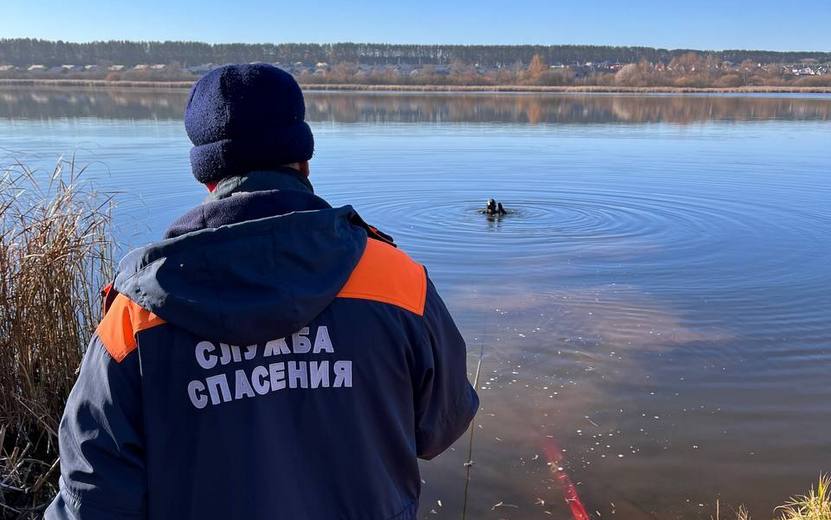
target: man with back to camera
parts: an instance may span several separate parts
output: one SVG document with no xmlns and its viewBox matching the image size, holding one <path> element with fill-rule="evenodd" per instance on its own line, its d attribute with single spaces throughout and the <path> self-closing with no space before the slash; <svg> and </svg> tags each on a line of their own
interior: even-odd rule
<svg viewBox="0 0 831 520">
<path fill-rule="evenodd" d="M 429 459 L 443 452 L 465 431 L 478 407 L 478 397 L 467 380 L 465 343 L 423 268 L 394 246 L 391 238 L 363 222 L 350 205 L 335 209 L 314 194 L 308 176 L 313 144 L 301 89 L 290 75 L 270 65 L 228 65 L 208 73 L 193 87 L 185 114 L 193 175 L 211 191 L 207 200 L 174 222 L 163 241 L 131 252 L 122 260 L 113 286 L 105 291 L 105 314 L 87 350 L 60 424 L 61 492 L 46 511 L 46 519 L 324 519 L 405 520 L 416 518 L 420 485 L 417 458 Z"/>
</svg>

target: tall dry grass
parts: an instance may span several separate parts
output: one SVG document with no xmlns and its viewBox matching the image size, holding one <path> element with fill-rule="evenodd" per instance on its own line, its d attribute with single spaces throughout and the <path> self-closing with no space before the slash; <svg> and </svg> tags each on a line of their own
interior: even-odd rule
<svg viewBox="0 0 831 520">
<path fill-rule="evenodd" d="M 774 520 L 831 520 L 831 476 L 820 474 L 816 488 L 811 487 L 807 494 L 792 497 L 782 505 L 776 508 L 777 515 Z M 746 507 L 741 505 L 735 513 L 735 520 L 752 520 L 751 516 Z M 716 501 L 716 509 L 715 516 L 711 516 L 711 520 L 722 520 L 719 501 Z M 730 518 L 734 518 L 731 513 Z"/>
<path fill-rule="evenodd" d="M 816 488 L 812 487 L 807 494 L 793 497 L 782 506 L 777 509 L 781 512 L 781 520 L 831 520 L 831 476 L 825 475 L 821 475 L 818 481 Z"/>
<path fill-rule="evenodd" d="M 0 518 L 28 518 L 38 515 L 56 490 L 58 469 L 57 430 L 65 400 L 75 380 L 82 353 L 101 314 L 99 292 L 101 285 L 112 277 L 112 245 L 110 231 L 110 202 L 93 193 L 81 178 L 83 171 L 75 168 L 74 162 L 61 161 L 50 175 L 36 173 L 19 164 L 6 168 L 0 176 Z"/>
</svg>

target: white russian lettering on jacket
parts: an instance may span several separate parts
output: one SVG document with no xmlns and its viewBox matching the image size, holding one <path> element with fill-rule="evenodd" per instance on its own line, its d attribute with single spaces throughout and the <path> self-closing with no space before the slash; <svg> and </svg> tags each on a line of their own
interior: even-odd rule
<svg viewBox="0 0 831 520">
<path fill-rule="evenodd" d="M 285 366 L 283 362 L 271 363 L 268 368 L 272 391 L 281 390 L 286 387 L 285 378 Z"/>
<path fill-rule="evenodd" d="M 252 371 L 252 376 L 251 380 L 253 388 L 258 395 L 264 395 L 271 391 L 271 385 L 269 379 L 268 381 L 269 372 L 267 368 L 263 366 L 256 366 Z"/>
<path fill-rule="evenodd" d="M 352 388 L 352 360 L 289 359 L 250 367 L 238 368 L 232 372 L 217 373 L 188 383 L 187 394 L 193 406 L 198 409 L 231 401 L 252 398 L 288 389 Z M 259 357 L 263 359 L 278 356 L 334 354 L 334 348 L 327 326 L 323 325 L 316 328 L 314 336 L 310 336 L 310 327 L 305 327 L 286 338 L 279 338 L 266 342 Z M 211 370 L 218 367 L 251 361 L 258 357 L 259 346 L 255 344 L 246 346 L 243 351 L 239 346 L 222 343 L 215 344 L 209 341 L 200 341 L 195 345 L 194 356 L 197 363 L 203 370 Z"/>
<path fill-rule="evenodd" d="M 231 400 L 231 393 L 228 384 L 226 374 L 218 374 L 206 378 L 205 382 L 206 382 L 211 400 L 211 404 L 218 404 L 221 402 L 226 402 Z M 220 397 L 220 391 L 221 393 L 221 400 Z"/>
<path fill-rule="evenodd" d="M 333 385 L 335 387 L 352 387 L 352 361 L 336 361 L 333 367 L 335 375 L 335 379 Z"/>
<path fill-rule="evenodd" d="M 201 368 L 206 369 L 211 369 L 216 366 L 218 359 L 216 355 L 212 353 L 215 349 L 215 347 L 210 341 L 200 341 L 195 348 L 195 356 L 197 361 Z"/>
<path fill-rule="evenodd" d="M 197 409 L 201 409 L 207 406 L 208 402 L 208 397 L 204 394 L 205 390 L 205 386 L 203 382 L 198 380 L 189 381 L 188 388 L 188 394 L 192 403 Z"/>
<path fill-rule="evenodd" d="M 317 331 L 313 348 L 313 353 L 317 354 L 323 352 L 334 353 L 334 349 L 328 330 L 328 326 L 320 326 Z"/>
</svg>

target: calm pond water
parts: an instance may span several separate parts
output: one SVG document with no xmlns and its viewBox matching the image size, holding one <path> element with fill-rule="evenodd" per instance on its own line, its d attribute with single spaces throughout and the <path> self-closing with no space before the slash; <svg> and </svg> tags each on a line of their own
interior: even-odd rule
<svg viewBox="0 0 831 520">
<path fill-rule="evenodd" d="M 468 341 L 471 378 L 483 351 L 479 389 L 483 404 L 474 429 L 468 519 L 569 518 L 556 473 L 560 466 L 571 477 L 593 518 L 710 518 L 720 498 L 722 514 L 744 502 L 757 518 L 767 518 L 788 495 L 805 491 L 821 471 L 831 470 L 831 96 L 680 96 L 308 93 L 308 110 L 317 143 L 312 175 L 318 192 L 335 204 L 352 203 L 367 220 L 393 235 L 401 246 L 428 267 Z M 0 90 L 0 163 L 18 160 L 46 170 L 60 154 L 90 167 L 86 175 L 103 191 L 118 191 L 117 229 L 126 247 L 159 237 L 168 222 L 204 197 L 189 175 L 188 144 L 180 118 L 187 93 L 172 91 L 26 90 Z M 423 469 L 422 517 L 458 519 L 463 506 L 468 437 Z M 495 222 L 476 211 L 492 195 L 516 212 Z M 548 464 L 553 443 L 563 451 L 560 463 Z"/>
</svg>

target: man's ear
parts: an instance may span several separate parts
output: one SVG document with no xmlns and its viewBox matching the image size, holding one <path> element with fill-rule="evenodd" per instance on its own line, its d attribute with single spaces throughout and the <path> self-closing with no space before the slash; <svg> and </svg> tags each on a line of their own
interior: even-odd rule
<svg viewBox="0 0 831 520">
<path fill-rule="evenodd" d="M 307 159 L 306 161 L 302 161 L 297 163 L 298 165 L 298 171 L 304 175 L 304 176 L 308 177 L 310 172 L 309 162 Z"/>
</svg>

